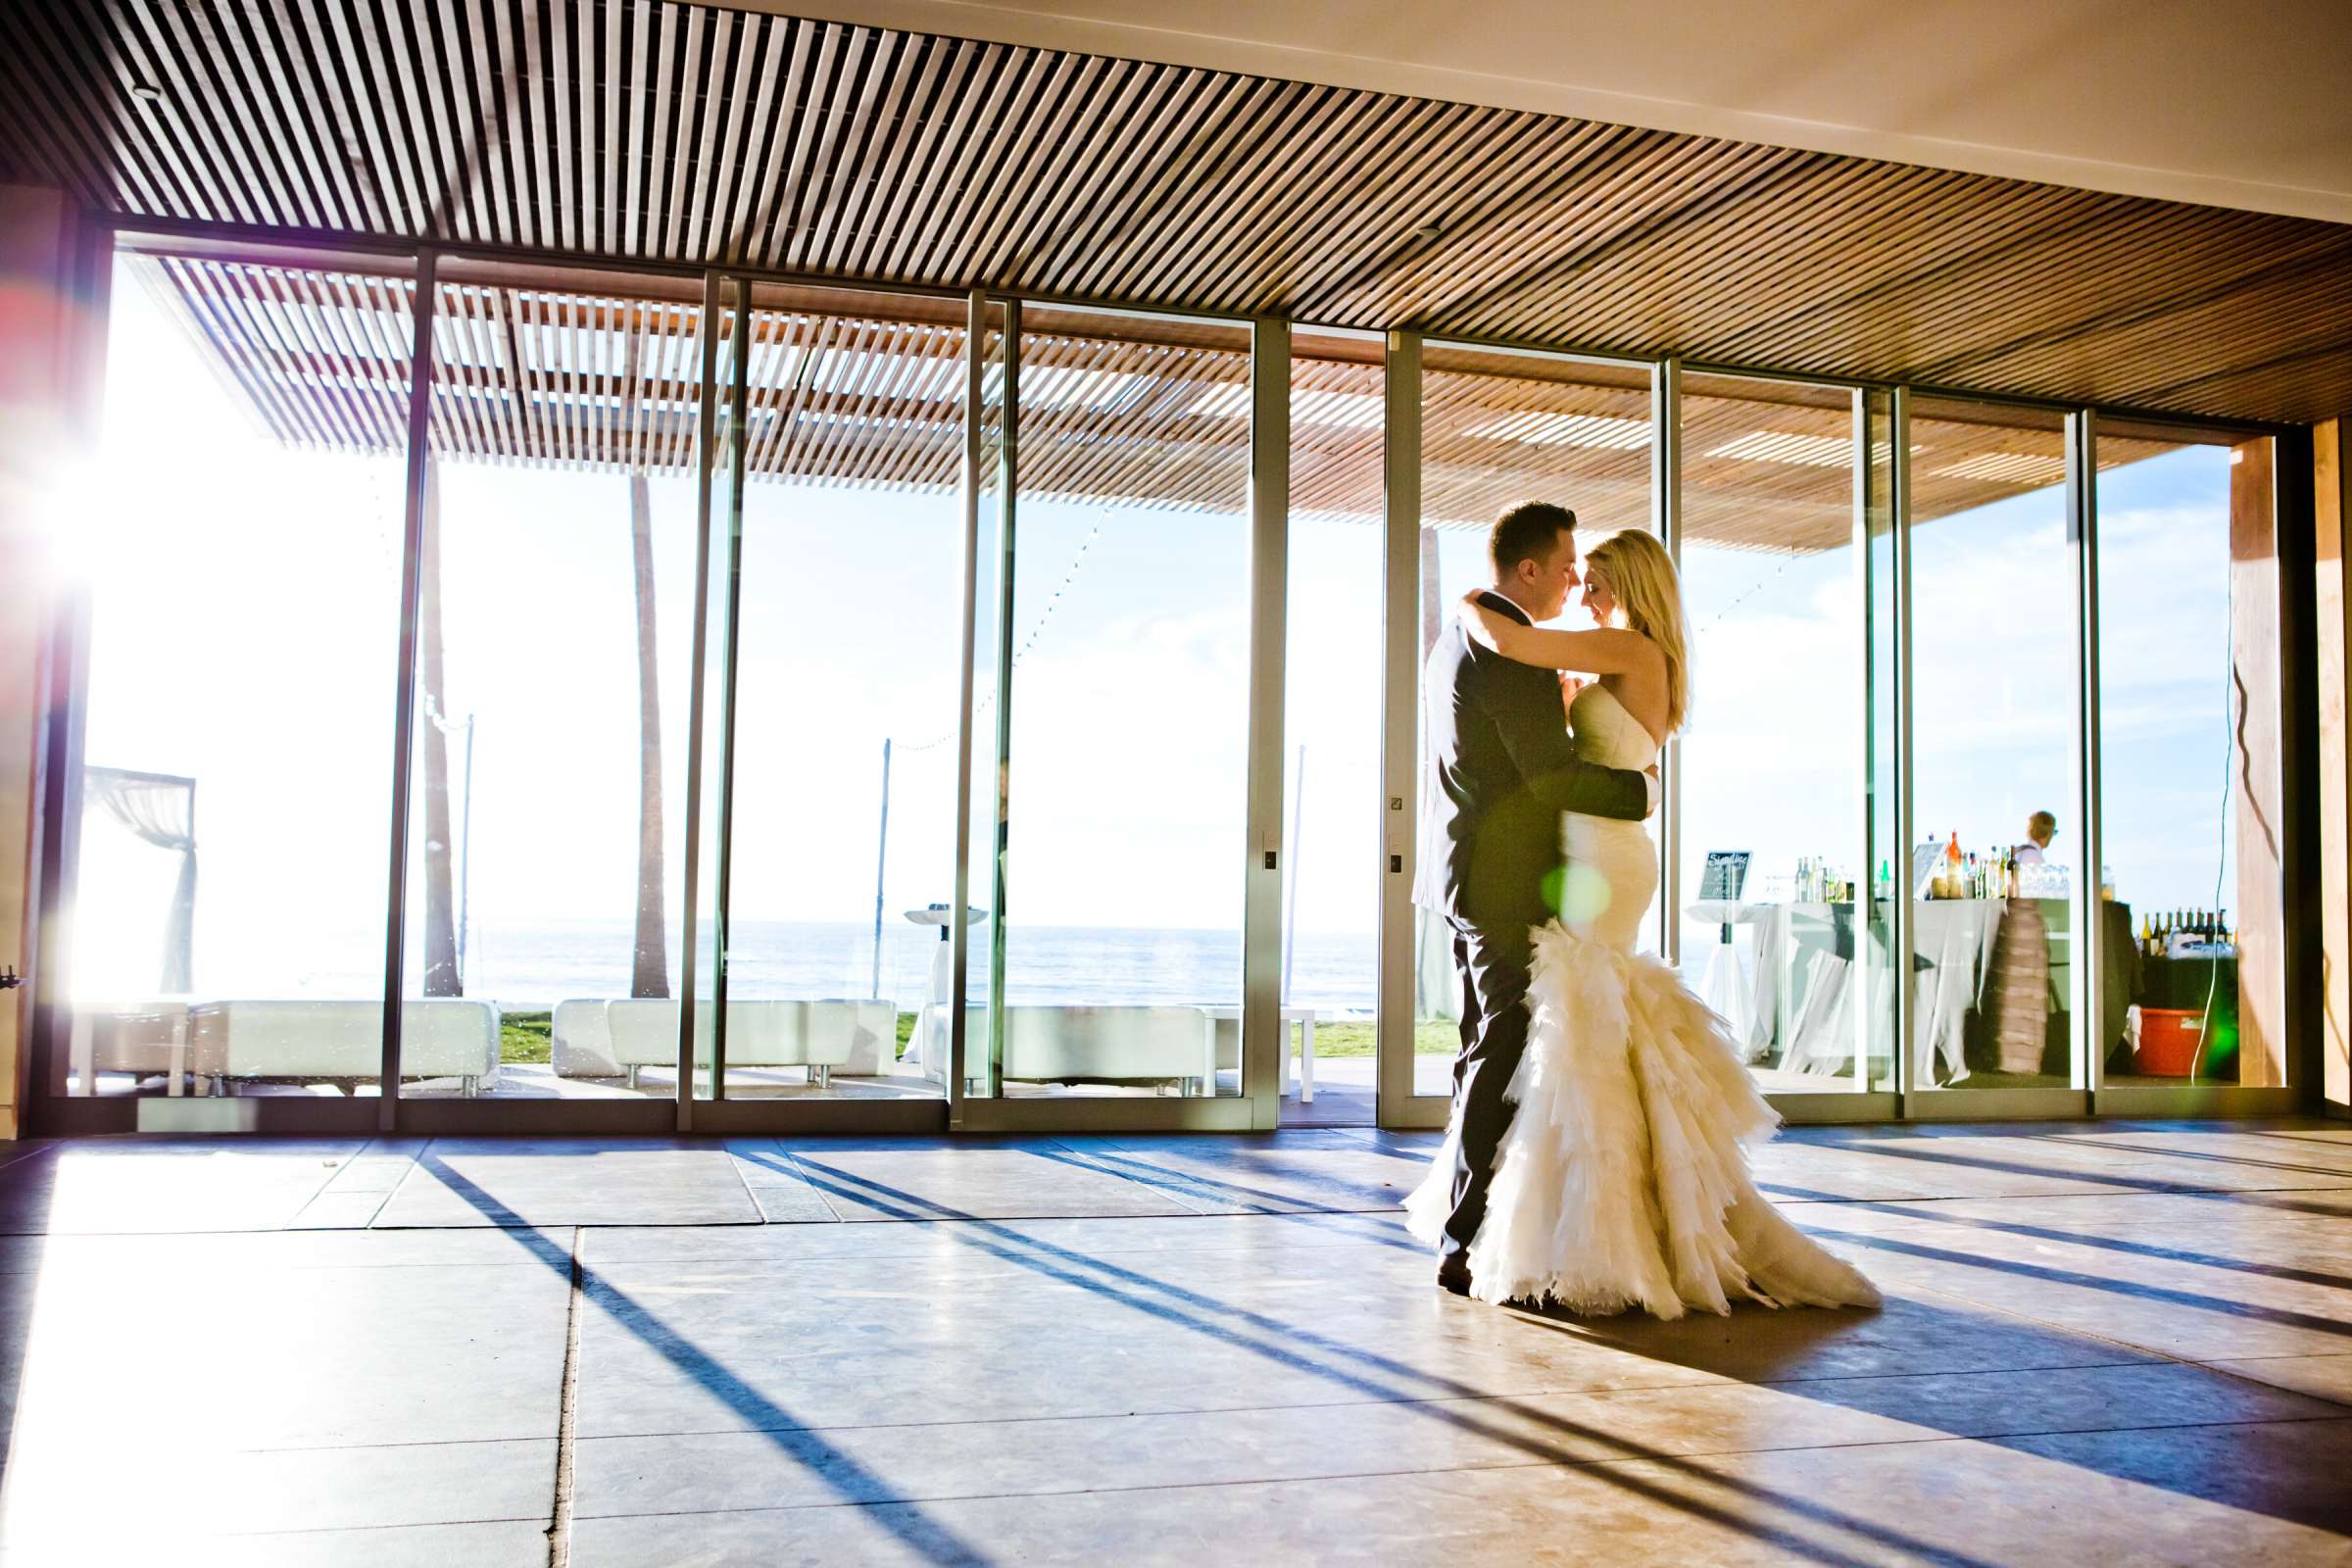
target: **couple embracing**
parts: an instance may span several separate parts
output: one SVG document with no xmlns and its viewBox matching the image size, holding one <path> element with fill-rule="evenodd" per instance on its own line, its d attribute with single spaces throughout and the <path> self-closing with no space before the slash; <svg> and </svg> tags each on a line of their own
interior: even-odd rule
<svg viewBox="0 0 2352 1568">
<path fill-rule="evenodd" d="M 1694 1306 L 1722 1313 L 1740 1296 L 1775 1305 L 1874 1305 L 1880 1296 L 1860 1274 L 1805 1237 L 1756 1191 L 1742 1146 L 1769 1138 L 1779 1119 L 1756 1092 L 1721 1020 L 1635 944 L 1657 886 L 1658 858 L 1642 822 L 1658 805 L 1657 757 L 1683 722 L 1689 699 L 1685 616 L 1673 561 L 1651 535 L 1630 530 L 1601 539 L 1580 564 L 1572 512 L 1533 502 L 1503 514 L 1489 539 L 1494 588 L 1469 596 L 1431 652 L 1424 675 L 1427 749 L 1419 904 L 1449 924 L 1463 1000 L 1451 1119 L 1444 1149 L 1406 1206 L 1413 1232 L 1438 1248 L 1438 1284 L 1456 1294 L 1603 1314 L 1637 1306 L 1670 1319 Z M 1579 588 L 1593 630 L 1544 630 Z"/>
</svg>

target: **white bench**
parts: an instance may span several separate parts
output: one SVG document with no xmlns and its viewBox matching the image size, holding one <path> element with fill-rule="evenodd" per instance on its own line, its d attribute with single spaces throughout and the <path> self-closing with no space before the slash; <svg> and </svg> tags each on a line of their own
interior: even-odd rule
<svg viewBox="0 0 2352 1568">
<path fill-rule="evenodd" d="M 189 1070 L 219 1093 L 229 1080 L 286 1079 L 339 1082 L 348 1088 L 380 1075 L 383 1014 L 381 1003 L 330 1001 L 222 1001 L 189 1007 Z M 402 1079 L 455 1077 L 467 1098 L 495 1083 L 500 1063 L 500 1012 L 492 1002 L 435 997 L 403 1001 Z"/>
<path fill-rule="evenodd" d="M 828 1087 L 832 1071 L 850 1063 L 861 1029 L 860 1009 L 891 1011 L 891 1034 L 895 1049 L 895 1008 L 892 1004 L 780 1000 L 728 1002 L 726 1058 L 729 1067 L 807 1067 L 811 1084 Z M 612 1061 L 635 1089 L 646 1066 L 675 1068 L 678 1056 L 680 1003 L 656 999 L 627 999 L 605 1003 L 606 1038 Z"/>
<path fill-rule="evenodd" d="M 676 1004 L 659 999 L 573 999 L 557 1004 L 551 1016 L 551 1061 L 557 1076 L 568 1078 L 619 1077 L 634 1067 L 675 1065 Z M 801 1004 L 851 1010 L 850 1052 L 845 1061 L 823 1064 L 848 1076 L 881 1076 L 894 1070 L 898 1053 L 896 1002 L 886 999 Z M 612 1037 L 609 1008 L 615 1005 L 632 1006 L 645 1000 L 670 1008 L 663 1020 L 671 1031 L 669 1048 L 659 1061 L 648 1059 L 625 1063 L 617 1057 Z M 736 1038 L 738 1027 L 731 1014 L 729 1059 L 736 1064 L 774 1065 L 779 1063 L 748 1062 L 737 1053 Z M 763 1003 L 737 1004 L 733 1006 L 763 1006 Z"/>
<path fill-rule="evenodd" d="M 99 1072 L 122 1072 L 140 1078 L 163 1075 L 168 1096 L 181 1096 L 188 1083 L 189 1008 L 183 1001 L 159 1001 L 143 1003 L 84 1004 L 73 1007 L 69 1054 L 74 1095 L 96 1095 Z"/>
<path fill-rule="evenodd" d="M 1202 1008 L 1181 1005 L 1017 1005 L 1004 1008 L 1004 1044 L 1001 1077 L 1015 1082 L 1176 1084 L 1182 1093 L 1214 1093 L 1217 1064 L 1216 1023 Z M 987 1047 L 988 1009 L 970 1007 L 967 1024 L 967 1076 L 976 1081 L 983 1075 L 974 1070 Z M 925 1055 L 925 1072 L 944 1083 L 946 1048 Z M 936 1040 L 946 1041 L 943 1017 L 933 1023 Z"/>
</svg>

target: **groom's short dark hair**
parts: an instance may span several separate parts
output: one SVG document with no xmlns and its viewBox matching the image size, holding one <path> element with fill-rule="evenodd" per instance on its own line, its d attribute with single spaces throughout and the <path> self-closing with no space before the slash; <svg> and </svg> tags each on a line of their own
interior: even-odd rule
<svg viewBox="0 0 2352 1568">
<path fill-rule="evenodd" d="M 1574 532 L 1577 519 L 1572 510 L 1551 503 L 1532 501 L 1515 505 L 1501 514 L 1491 531 L 1489 553 L 1497 579 L 1509 575 L 1520 562 L 1547 560 L 1560 534 Z"/>
</svg>

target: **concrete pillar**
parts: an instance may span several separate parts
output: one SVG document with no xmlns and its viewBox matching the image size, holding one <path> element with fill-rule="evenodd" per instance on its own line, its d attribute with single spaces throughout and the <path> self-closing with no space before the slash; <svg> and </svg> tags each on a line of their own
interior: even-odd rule
<svg viewBox="0 0 2352 1568">
<path fill-rule="evenodd" d="M 84 423 L 75 414 L 95 372 L 86 352 L 96 336 L 77 290 L 83 235 L 77 206 L 60 190 L 0 184 L 0 971 L 12 967 L 24 983 L 0 992 L 0 1136 L 15 1139 L 26 1094 L 27 1051 L 37 961 L 39 868 L 45 841 L 43 734 L 49 713 L 50 649 L 64 591 L 63 500 Z"/>
</svg>

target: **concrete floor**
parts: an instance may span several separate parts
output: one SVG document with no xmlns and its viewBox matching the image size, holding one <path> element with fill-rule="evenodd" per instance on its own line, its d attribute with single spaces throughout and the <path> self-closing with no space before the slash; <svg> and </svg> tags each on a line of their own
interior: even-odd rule
<svg viewBox="0 0 2352 1568">
<path fill-rule="evenodd" d="M 1323 1129 L 1243 1138 L 657 1142 L 100 1142 L 0 1149 L 0 1392 L 8 1417 L 0 1562 L 401 1565 L 1247 1561 L 2073 1564 L 2352 1562 L 2352 1127 L 2275 1123 L 1810 1130 L 1768 1150 L 1761 1174 L 1802 1223 L 1873 1273 L 1889 1298 L 1879 1314 L 1741 1310 L 1729 1319 L 1572 1321 L 1442 1297 L 1393 1210 L 1434 1140 Z"/>
</svg>

